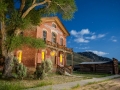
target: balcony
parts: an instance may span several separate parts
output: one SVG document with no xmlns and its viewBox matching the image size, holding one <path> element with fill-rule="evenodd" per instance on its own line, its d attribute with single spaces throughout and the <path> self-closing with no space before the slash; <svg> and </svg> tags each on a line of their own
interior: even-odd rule
<svg viewBox="0 0 120 90">
<path fill-rule="evenodd" d="M 61 45 L 57 43 L 53 43 L 49 41 L 45 41 L 46 44 L 53 47 L 63 50 L 70 52 L 72 52 L 74 51 L 70 48 L 65 47 L 65 45 Z"/>
</svg>

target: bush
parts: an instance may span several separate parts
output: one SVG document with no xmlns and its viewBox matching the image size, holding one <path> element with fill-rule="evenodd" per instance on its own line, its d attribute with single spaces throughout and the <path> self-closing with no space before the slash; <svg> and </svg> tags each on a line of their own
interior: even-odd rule
<svg viewBox="0 0 120 90">
<path fill-rule="evenodd" d="M 52 65 L 53 67 L 52 61 L 49 59 L 47 59 L 40 64 L 42 65 L 37 65 L 35 73 L 35 77 L 39 79 L 44 79 L 44 78 L 52 69 Z"/>
<path fill-rule="evenodd" d="M 23 63 L 19 63 L 17 59 L 18 58 L 14 58 L 13 63 L 14 61 L 13 70 L 13 76 L 16 78 L 21 78 L 22 79 L 27 76 L 27 68 L 24 64 L 23 66 Z"/>
<path fill-rule="evenodd" d="M 19 65 L 18 63 L 17 69 L 17 73 L 18 77 L 23 79 L 23 78 L 27 76 L 27 69 L 21 62 Z"/>
</svg>

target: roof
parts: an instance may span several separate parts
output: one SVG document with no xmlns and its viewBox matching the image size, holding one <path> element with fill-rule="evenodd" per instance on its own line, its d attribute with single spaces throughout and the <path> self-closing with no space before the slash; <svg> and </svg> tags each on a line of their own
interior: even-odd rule
<svg viewBox="0 0 120 90">
<path fill-rule="evenodd" d="M 52 21 L 52 22 L 56 22 L 63 32 L 64 34 L 65 32 L 66 36 L 69 36 L 70 34 L 65 27 L 57 16 L 55 17 L 45 17 L 41 18 L 42 22 L 42 23 Z"/>
<path fill-rule="evenodd" d="M 113 62 L 111 61 L 102 61 L 100 62 L 83 62 L 78 64 L 105 64 Z"/>
</svg>

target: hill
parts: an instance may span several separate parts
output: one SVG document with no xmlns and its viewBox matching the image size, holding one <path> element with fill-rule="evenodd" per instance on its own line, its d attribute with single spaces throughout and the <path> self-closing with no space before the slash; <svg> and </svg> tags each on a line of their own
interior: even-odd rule
<svg viewBox="0 0 120 90">
<path fill-rule="evenodd" d="M 73 56 L 74 54 L 73 61 L 73 65 L 75 65 L 82 62 L 90 62 L 95 61 L 93 62 L 102 61 L 109 61 L 112 59 L 105 57 L 99 56 L 91 52 L 81 52 L 75 53 L 74 51 Z M 70 65 L 72 64 L 72 60 L 71 62 L 72 58 L 70 54 L 68 54 L 67 57 L 67 64 Z"/>
<path fill-rule="evenodd" d="M 111 61 L 112 59 L 106 57 L 98 56 L 98 55 L 91 52 L 78 52 L 78 54 L 86 57 L 92 59 L 92 61 L 96 62 L 99 61 Z"/>
<path fill-rule="evenodd" d="M 82 62 L 91 62 L 93 60 L 84 56 L 74 52 L 73 55 L 73 64 L 75 65 Z M 70 54 L 68 54 L 67 57 L 67 64 L 70 65 L 72 64 L 72 58 Z"/>
</svg>

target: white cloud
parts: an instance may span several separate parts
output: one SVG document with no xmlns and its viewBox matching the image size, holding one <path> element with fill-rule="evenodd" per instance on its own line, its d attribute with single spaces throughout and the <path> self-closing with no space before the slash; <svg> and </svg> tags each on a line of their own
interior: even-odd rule
<svg viewBox="0 0 120 90">
<path fill-rule="evenodd" d="M 105 37 L 105 34 L 100 34 L 99 33 L 98 38 L 102 38 Z"/>
<path fill-rule="evenodd" d="M 111 39 L 112 42 L 117 42 L 117 40 L 115 36 L 112 36 Z"/>
<path fill-rule="evenodd" d="M 78 33 L 74 30 L 71 30 L 70 34 L 71 32 L 71 35 L 76 36 L 77 34 Z"/>
<path fill-rule="evenodd" d="M 78 48 L 81 49 L 88 49 L 90 47 L 81 47 L 83 48 Z"/>
<path fill-rule="evenodd" d="M 90 41 L 83 38 L 78 38 L 74 40 L 75 42 L 80 43 L 88 43 Z"/>
<path fill-rule="evenodd" d="M 117 42 L 117 40 L 115 39 L 111 40 L 114 42 Z"/>
<path fill-rule="evenodd" d="M 92 35 L 91 37 L 84 37 L 87 39 L 91 39 L 92 40 L 97 38 L 96 35 Z"/>
<path fill-rule="evenodd" d="M 100 56 L 103 56 L 108 54 L 110 54 L 105 52 L 93 50 L 85 50 L 87 51 L 94 52 L 92 53 L 96 54 Z"/>
<path fill-rule="evenodd" d="M 71 32 L 71 36 L 72 34 L 75 38 L 74 41 L 78 43 L 87 43 L 91 41 L 89 40 L 92 40 L 105 37 L 105 34 L 98 34 L 97 36 L 95 32 L 93 33 L 89 31 L 91 30 L 87 29 L 82 29 L 82 30 L 77 32 L 76 30 L 71 30 L 70 34 Z"/>
<path fill-rule="evenodd" d="M 89 34 L 90 34 L 90 33 L 89 29 L 83 29 L 79 32 L 78 33 L 82 35 Z"/>
</svg>

